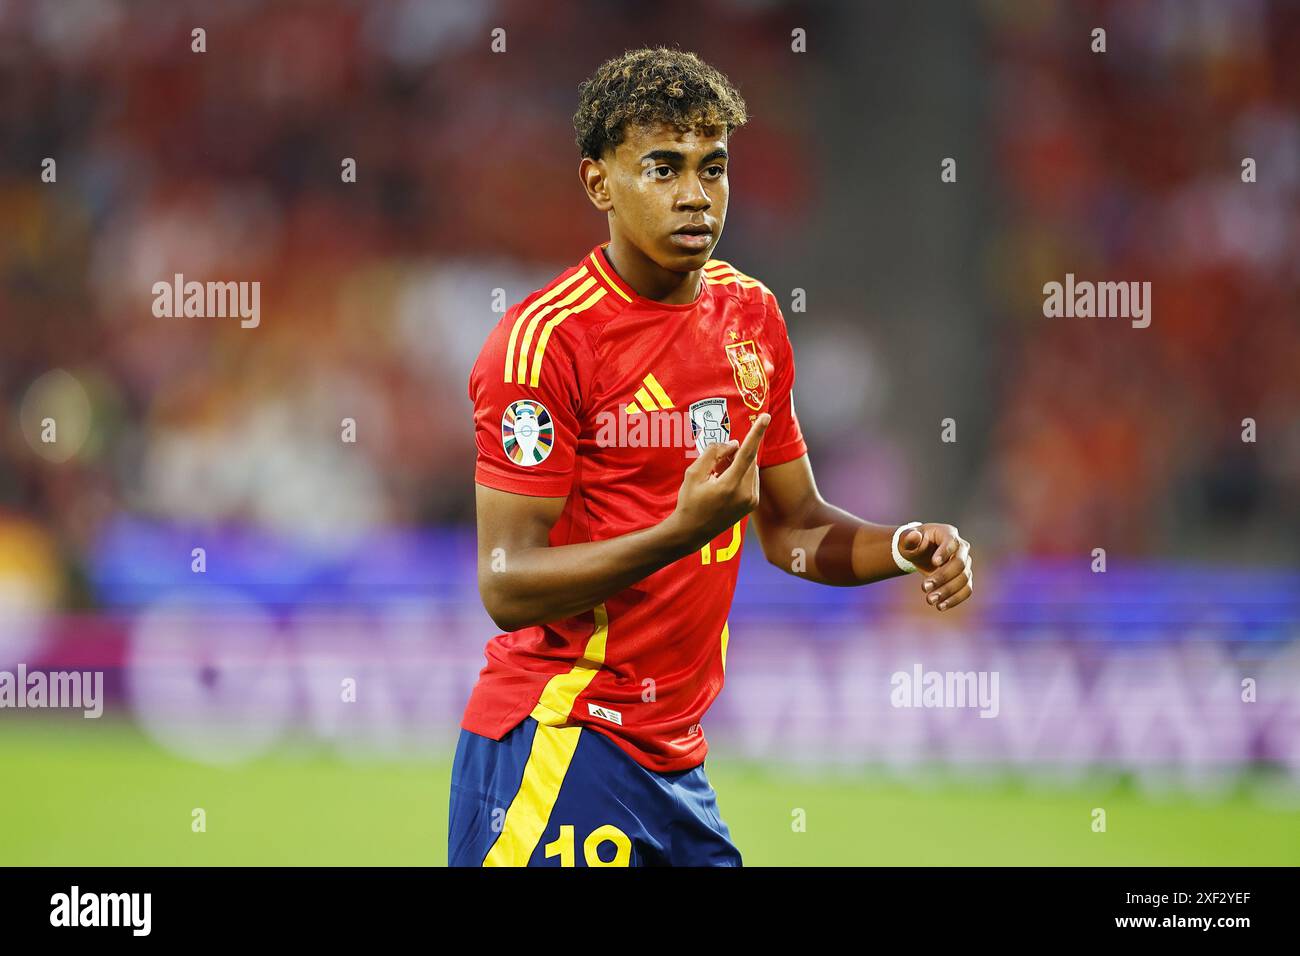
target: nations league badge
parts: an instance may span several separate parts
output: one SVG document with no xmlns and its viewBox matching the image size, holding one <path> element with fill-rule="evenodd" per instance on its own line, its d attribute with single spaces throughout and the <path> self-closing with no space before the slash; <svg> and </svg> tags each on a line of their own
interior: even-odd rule
<svg viewBox="0 0 1300 956">
<path fill-rule="evenodd" d="M 518 400 L 507 407 L 502 418 L 502 440 L 506 454 L 518 465 L 529 467 L 539 464 L 548 457 L 553 447 L 554 435 L 553 424 L 549 413 L 541 403 L 529 400 Z"/>
<path fill-rule="evenodd" d="M 730 423 L 726 398 L 716 397 L 696 401 L 689 406 L 689 417 L 693 436 L 697 450 L 701 455 L 709 444 L 727 442 L 730 437 Z"/>
</svg>

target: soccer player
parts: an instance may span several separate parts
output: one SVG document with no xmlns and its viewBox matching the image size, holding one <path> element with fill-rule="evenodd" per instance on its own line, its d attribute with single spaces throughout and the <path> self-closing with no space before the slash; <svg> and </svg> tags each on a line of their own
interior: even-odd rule
<svg viewBox="0 0 1300 956">
<path fill-rule="evenodd" d="M 470 376 L 477 446 L 476 481 L 480 594 L 501 634 L 493 638 L 463 717 L 451 782 L 449 864 L 515 866 L 741 865 L 704 770 L 707 745 L 700 721 L 723 686 L 738 558 L 751 514 L 766 559 L 789 573 L 828 585 L 862 585 L 920 569 L 924 601 L 943 612 L 972 595 L 970 547 L 951 524 L 871 524 L 825 502 L 818 492 L 792 401 L 795 364 L 781 309 L 768 287 L 712 254 L 721 236 L 728 205 L 729 135 L 746 121 L 746 105 L 726 77 L 687 51 L 642 48 L 606 62 L 582 85 L 575 124 L 581 155 L 579 174 L 589 200 L 608 220 L 610 238 L 507 312 L 489 336 Z"/>
</svg>

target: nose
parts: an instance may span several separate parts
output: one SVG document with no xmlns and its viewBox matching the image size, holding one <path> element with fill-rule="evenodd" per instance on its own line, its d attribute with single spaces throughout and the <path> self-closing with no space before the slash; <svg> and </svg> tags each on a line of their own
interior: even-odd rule
<svg viewBox="0 0 1300 956">
<path fill-rule="evenodd" d="M 676 201 L 676 207 L 683 210 L 706 211 L 711 207 L 711 201 L 698 175 L 688 174 L 680 178 L 680 186 Z"/>
</svg>

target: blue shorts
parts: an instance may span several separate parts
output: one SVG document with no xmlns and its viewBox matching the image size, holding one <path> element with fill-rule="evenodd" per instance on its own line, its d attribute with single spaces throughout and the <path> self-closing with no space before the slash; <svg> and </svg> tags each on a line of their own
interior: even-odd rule
<svg viewBox="0 0 1300 956">
<path fill-rule="evenodd" d="M 718 811 L 716 796 L 705 775 L 703 765 L 685 771 L 660 773 L 645 769 L 603 734 L 577 725 L 546 726 L 529 716 L 498 741 L 461 729 L 452 772 L 449 821 L 448 860 L 449 866 L 741 866 L 741 858 Z"/>
</svg>

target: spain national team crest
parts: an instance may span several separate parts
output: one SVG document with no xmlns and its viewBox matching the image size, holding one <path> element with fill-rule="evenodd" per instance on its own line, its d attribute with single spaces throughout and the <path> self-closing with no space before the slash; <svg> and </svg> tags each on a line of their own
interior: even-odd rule
<svg viewBox="0 0 1300 956">
<path fill-rule="evenodd" d="M 715 397 L 697 401 L 691 404 L 688 411 L 692 434 L 698 452 L 702 454 L 709 444 L 727 442 L 730 437 L 730 423 L 726 399 L 721 397 Z"/>
<path fill-rule="evenodd" d="M 728 359 L 732 365 L 735 381 L 745 404 L 756 411 L 761 410 L 767 396 L 767 381 L 762 362 L 752 340 L 747 340 L 725 347 Z"/>
<path fill-rule="evenodd" d="M 518 465 L 529 467 L 539 464 L 549 456 L 554 443 L 554 429 L 550 414 L 540 402 L 529 400 L 518 400 L 507 407 L 502 418 L 502 440 L 506 454 Z"/>
</svg>

